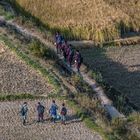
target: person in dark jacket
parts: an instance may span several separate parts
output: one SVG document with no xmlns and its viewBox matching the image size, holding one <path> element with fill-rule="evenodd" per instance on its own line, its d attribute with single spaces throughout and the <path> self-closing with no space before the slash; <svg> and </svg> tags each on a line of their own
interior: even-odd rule
<svg viewBox="0 0 140 140">
<path fill-rule="evenodd" d="M 69 52 L 68 58 L 67 56 L 69 66 L 71 67 L 74 55 L 74 48 L 73 50 L 71 43 L 69 46 L 70 51 Z"/>
<path fill-rule="evenodd" d="M 57 117 L 57 113 L 58 107 L 55 102 L 55 100 L 53 100 L 52 103 L 51 108 L 50 106 L 49 112 L 51 116 L 51 120 L 55 123 Z"/>
<path fill-rule="evenodd" d="M 20 114 L 21 116 L 23 121 L 23 125 L 26 125 L 27 116 L 28 110 L 27 102 L 24 102 L 22 106 L 21 105 Z"/>
<path fill-rule="evenodd" d="M 67 59 L 67 51 L 68 45 L 66 40 L 63 44 L 62 49 L 64 59 L 65 63 Z"/>
<path fill-rule="evenodd" d="M 80 72 L 80 67 L 82 63 L 83 60 L 82 59 L 81 52 L 80 54 L 79 50 L 76 50 L 75 59 L 75 64 L 78 72 Z"/>
<path fill-rule="evenodd" d="M 60 112 L 61 116 L 61 123 L 65 125 L 66 118 L 67 112 L 67 110 L 64 103 L 62 105 L 61 114 Z"/>
<path fill-rule="evenodd" d="M 45 108 L 39 101 L 38 103 L 37 109 L 38 115 L 38 122 L 42 121 L 43 123 L 44 119 L 44 112 Z"/>
<path fill-rule="evenodd" d="M 57 32 L 55 36 L 55 41 L 56 49 L 57 53 L 60 53 L 62 42 L 62 36 Z"/>
</svg>

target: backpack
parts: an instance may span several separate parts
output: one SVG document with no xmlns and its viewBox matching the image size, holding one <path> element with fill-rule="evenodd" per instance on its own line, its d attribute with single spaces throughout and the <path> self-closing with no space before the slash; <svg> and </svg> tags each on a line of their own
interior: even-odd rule
<svg viewBox="0 0 140 140">
<path fill-rule="evenodd" d="M 67 114 L 67 110 L 64 106 L 61 111 L 62 116 L 63 115 L 66 115 Z"/>
<path fill-rule="evenodd" d="M 41 113 L 44 113 L 45 108 L 42 104 L 40 108 Z"/>
<path fill-rule="evenodd" d="M 58 109 L 57 105 L 52 105 L 49 111 L 51 115 L 53 115 L 57 114 L 57 109 Z"/>
<path fill-rule="evenodd" d="M 24 116 L 25 115 L 25 111 L 23 106 L 20 111 L 21 115 Z"/>
</svg>

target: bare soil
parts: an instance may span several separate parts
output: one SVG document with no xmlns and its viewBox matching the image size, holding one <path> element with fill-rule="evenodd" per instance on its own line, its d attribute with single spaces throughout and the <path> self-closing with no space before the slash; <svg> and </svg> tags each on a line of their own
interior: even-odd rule
<svg viewBox="0 0 140 140">
<path fill-rule="evenodd" d="M 40 100 L 36 100 L 34 101 L 28 101 L 27 100 L 29 109 L 28 118 L 28 122 L 25 127 L 22 125 L 19 113 L 19 110 L 20 106 L 23 102 L 24 101 L 6 102 L 1 102 L 0 105 L 0 110 L 1 114 L 0 121 L 0 139 L 3 140 L 39 140 L 37 139 L 44 140 L 102 140 L 102 138 L 97 134 L 91 131 L 85 127 L 84 123 L 80 121 L 81 120 L 75 117 L 75 112 L 69 108 L 67 106 L 68 110 L 67 121 L 66 125 L 63 125 L 59 122 L 55 123 L 55 124 L 51 122 L 48 120 L 49 116 L 48 111 L 51 105 L 51 100 L 41 100 L 41 103 L 46 107 L 44 116 L 46 120 L 44 123 L 37 123 L 37 115 L 36 108 L 37 102 Z M 56 101 L 57 105 L 58 103 L 59 108 L 58 112 L 60 112 L 61 104 L 60 102 Z"/>
<path fill-rule="evenodd" d="M 81 49 L 82 54 L 84 57 L 84 61 L 86 65 L 90 66 L 90 68 L 101 72 L 105 81 L 115 88 L 120 91 L 130 99 L 130 101 L 138 107 L 140 107 L 140 61 L 140 45 L 136 45 L 134 46 L 115 47 L 99 48 L 85 49 Z"/>
<path fill-rule="evenodd" d="M 42 77 L 41 74 L 40 74 L 32 69 L 28 66 L 15 55 L 15 54 L 5 47 L 2 46 L 2 42 L 0 46 L 2 53 L 0 53 L 0 93 L 3 94 L 16 94 L 21 93 L 40 94 L 48 94 L 52 89 L 51 85 L 50 85 L 46 82 L 45 78 Z"/>
</svg>

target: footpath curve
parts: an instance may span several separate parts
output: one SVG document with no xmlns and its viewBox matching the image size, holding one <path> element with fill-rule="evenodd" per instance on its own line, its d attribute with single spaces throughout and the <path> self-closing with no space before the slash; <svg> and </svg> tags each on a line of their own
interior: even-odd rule
<svg viewBox="0 0 140 140">
<path fill-rule="evenodd" d="M 124 115 L 119 112 L 112 104 L 112 101 L 109 99 L 108 98 L 105 94 L 101 86 L 98 86 L 95 80 L 91 79 L 86 73 L 82 72 L 81 71 L 81 76 L 82 76 L 84 81 L 88 83 L 96 93 L 97 95 L 97 97 L 100 101 L 102 106 L 107 112 L 110 116 L 111 118 L 115 118 L 124 117 Z M 56 52 L 54 45 L 50 42 L 49 42 L 38 35 L 37 32 L 33 31 L 28 29 L 28 30 L 17 24 L 11 21 L 7 21 L 3 18 L 5 17 L 0 16 L 0 26 L 6 26 L 6 27 L 11 29 L 14 30 L 28 39 L 30 38 L 30 39 L 34 38 L 38 40 L 44 44 L 49 47 Z M 67 68 L 73 72 L 76 73 L 76 72 L 75 68 L 71 68 L 66 64 L 64 62 L 64 64 L 66 67 Z M 58 55 L 59 59 L 61 59 L 63 62 L 63 58 L 62 57 Z"/>
</svg>

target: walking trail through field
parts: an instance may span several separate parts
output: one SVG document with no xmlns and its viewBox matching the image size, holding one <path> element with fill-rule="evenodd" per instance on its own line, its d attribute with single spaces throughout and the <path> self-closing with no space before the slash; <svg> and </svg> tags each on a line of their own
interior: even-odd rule
<svg viewBox="0 0 140 140">
<path fill-rule="evenodd" d="M 118 112 L 114 106 L 112 106 L 112 102 L 108 99 L 103 90 L 102 87 L 98 86 L 97 87 L 96 81 L 95 81 L 88 76 L 85 72 L 84 67 L 83 67 L 81 71 L 81 75 L 83 78 L 83 80 L 87 82 L 93 89 L 97 94 L 97 96 L 101 102 L 102 105 L 106 110 L 112 118 L 117 117 L 122 117 L 123 115 Z M 39 42 L 41 42 L 55 51 L 56 51 L 54 45 L 46 39 L 44 39 L 42 34 L 37 31 L 32 29 L 28 29 L 20 25 L 19 26 L 16 22 L 8 21 L 4 21 L 6 20 L 2 17 L 0 17 L 1 24 L 3 22 L 5 25 L 15 30 L 20 34 L 21 34 L 26 37 L 29 38 L 35 38 L 39 40 L 41 41 Z M 72 71 L 76 72 L 75 68 L 72 68 Z M 61 58 L 63 57 L 59 56 L 60 59 L 63 59 Z"/>
<path fill-rule="evenodd" d="M 44 140 L 98 140 L 102 140 L 102 137 L 98 134 L 88 129 L 85 125 L 80 119 L 76 117 L 75 112 L 74 110 L 66 106 L 68 109 L 67 121 L 66 125 L 61 125 L 59 121 L 55 124 L 49 121 L 49 115 L 48 111 L 51 105 L 51 100 L 47 99 L 40 99 L 42 100 L 37 100 L 31 101 L 31 100 L 4 102 L 0 102 L 0 110 L 1 114 L 0 121 L 0 140 L 39 140 L 37 139 Z M 22 61 L 18 58 L 17 58 L 15 54 L 8 49 L 2 45 L 0 45 L 0 67 L 0 93 L 12 94 L 27 93 L 31 93 L 34 95 L 40 93 L 44 93 L 42 94 L 46 96 L 48 95 L 51 88 L 40 74 L 29 67 Z M 19 112 L 20 106 L 25 101 L 27 101 L 29 107 L 28 122 L 26 126 L 22 125 Z M 38 102 L 41 102 L 45 107 L 45 113 L 44 117 L 45 121 L 44 123 L 37 123 L 37 114 L 36 107 Z M 60 112 L 62 102 L 58 101 L 56 101 L 59 108 L 58 112 Z"/>
</svg>

